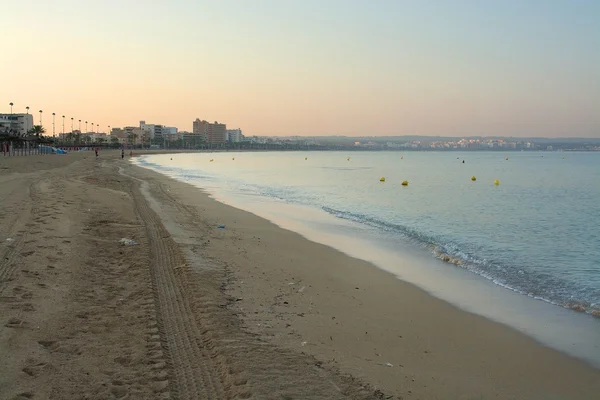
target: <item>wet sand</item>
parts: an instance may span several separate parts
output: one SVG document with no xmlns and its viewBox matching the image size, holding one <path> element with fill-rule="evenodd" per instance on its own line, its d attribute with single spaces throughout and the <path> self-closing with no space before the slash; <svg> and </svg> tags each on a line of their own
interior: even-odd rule
<svg viewBox="0 0 600 400">
<path fill-rule="evenodd" d="M 367 399 L 371 398 L 438 399 L 597 399 L 600 392 L 600 371 L 539 344 L 512 329 L 457 309 L 370 265 L 278 227 L 254 215 L 216 202 L 199 189 L 119 160 L 119 152 L 103 151 L 98 161 L 92 153 L 0 159 L 0 355 L 0 398 L 17 398 L 146 398 Z M 120 238 L 134 239 L 136 246 L 120 245 Z"/>
</svg>

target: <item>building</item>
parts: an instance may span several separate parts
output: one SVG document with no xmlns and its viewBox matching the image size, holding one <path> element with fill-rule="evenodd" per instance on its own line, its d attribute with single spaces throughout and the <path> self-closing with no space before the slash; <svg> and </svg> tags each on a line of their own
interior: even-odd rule
<svg viewBox="0 0 600 400">
<path fill-rule="evenodd" d="M 227 133 L 226 124 L 221 124 L 216 121 L 213 123 L 208 125 L 208 131 L 207 135 L 209 144 L 222 144 L 225 142 Z"/>
<path fill-rule="evenodd" d="M 162 135 L 164 140 L 171 142 L 179 140 L 178 135 L 178 129 L 175 127 L 169 127 L 163 126 L 162 129 Z"/>
<path fill-rule="evenodd" d="M 0 133 L 10 133 L 14 135 L 21 136 L 25 136 L 32 129 L 34 125 L 33 118 L 33 114 L 0 114 Z"/>
<path fill-rule="evenodd" d="M 145 121 L 140 121 L 140 125 L 139 128 L 145 132 L 144 136 L 149 138 L 151 140 L 162 140 L 163 138 L 163 127 L 162 125 L 152 124 L 148 124 L 147 125 Z"/>
<path fill-rule="evenodd" d="M 201 138 L 201 140 L 205 141 L 209 141 L 207 136 L 209 123 L 207 121 L 197 118 L 193 123 L 193 129 L 192 133 L 197 136 Z"/>
<path fill-rule="evenodd" d="M 210 123 L 205 120 L 200 120 L 198 117 L 193 123 L 193 134 L 207 139 L 205 139 L 210 145 L 217 144 L 223 144 L 227 139 L 227 133 L 226 124 L 221 124 L 215 121 L 215 123 Z"/>
<path fill-rule="evenodd" d="M 234 129 L 226 130 L 226 141 L 230 142 L 231 143 L 238 143 L 242 141 L 244 137 L 242 133 L 241 129 L 237 128 L 239 129 Z"/>
</svg>

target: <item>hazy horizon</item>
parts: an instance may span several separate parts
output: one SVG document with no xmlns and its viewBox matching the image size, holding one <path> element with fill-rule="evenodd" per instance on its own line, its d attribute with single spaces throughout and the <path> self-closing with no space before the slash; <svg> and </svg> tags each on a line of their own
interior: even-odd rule
<svg viewBox="0 0 600 400">
<path fill-rule="evenodd" d="M 56 112 L 56 132 L 62 131 L 61 115 L 66 115 L 65 128 L 70 130 L 70 117 L 96 123 L 105 131 L 108 126 L 137 125 L 140 120 L 174 126 L 191 132 L 194 118 L 227 123 L 228 128 L 241 128 L 245 135 L 308 136 L 458 136 L 577 137 L 600 138 L 600 1 L 507 1 L 501 2 L 447 1 L 412 2 L 390 1 L 276 1 L 162 1 L 150 3 L 136 0 L 94 2 L 30 0 L 26 7 L 16 1 L 3 4 L 4 43 L 2 113 L 10 112 L 9 102 L 14 102 L 13 112 L 24 112 L 27 105 L 37 124 L 41 108 L 45 127 L 50 127 L 51 113 Z"/>
</svg>

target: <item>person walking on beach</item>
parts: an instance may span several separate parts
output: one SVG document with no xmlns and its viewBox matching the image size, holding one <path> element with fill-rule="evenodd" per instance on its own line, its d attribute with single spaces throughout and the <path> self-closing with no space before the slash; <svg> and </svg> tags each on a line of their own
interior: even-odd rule
<svg viewBox="0 0 600 400">
<path fill-rule="evenodd" d="M 124 153 L 125 155 L 124 150 L 125 149 L 122 149 L 121 154 L 121 158 L 124 159 Z"/>
<path fill-rule="evenodd" d="M 99 155 L 99 149 L 97 148 L 95 148 L 95 153 L 96 159 Z"/>
</svg>

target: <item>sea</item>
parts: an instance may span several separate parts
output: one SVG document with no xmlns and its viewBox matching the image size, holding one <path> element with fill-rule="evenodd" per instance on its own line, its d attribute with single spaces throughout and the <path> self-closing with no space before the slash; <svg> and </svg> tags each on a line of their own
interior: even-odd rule
<svg viewBox="0 0 600 400">
<path fill-rule="evenodd" d="M 263 217 L 282 227 L 371 263 L 455 306 L 502 323 L 525 333 L 540 342 L 600 367 L 600 152 L 326 152 L 224 152 L 147 155 L 136 158 L 134 163 L 201 188 L 217 200 Z"/>
</svg>

